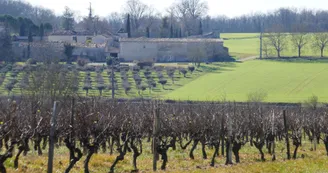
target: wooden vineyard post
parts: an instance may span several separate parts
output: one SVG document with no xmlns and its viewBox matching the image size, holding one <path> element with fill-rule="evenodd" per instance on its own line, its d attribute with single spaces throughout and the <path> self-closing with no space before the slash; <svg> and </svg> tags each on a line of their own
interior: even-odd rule
<svg viewBox="0 0 328 173">
<path fill-rule="evenodd" d="M 159 107 L 155 108 L 154 114 L 153 131 L 153 146 L 152 144 L 153 150 L 152 148 L 153 152 L 153 171 L 156 171 L 157 169 L 157 162 L 158 156 L 157 149 L 158 141 L 159 125 L 159 108 L 157 108 Z"/>
<path fill-rule="evenodd" d="M 290 150 L 289 140 L 288 131 L 287 123 L 286 114 L 286 110 L 283 111 L 284 124 L 285 132 L 286 138 L 285 136 L 286 140 L 287 152 L 287 159 L 289 160 L 291 159 Z"/>
<path fill-rule="evenodd" d="M 57 103 L 55 100 L 53 107 L 52 117 L 50 121 L 51 121 L 50 124 L 51 125 L 50 129 L 49 144 L 48 161 L 48 166 L 47 173 L 52 173 L 53 171 L 53 165 L 54 149 L 54 138 L 56 122 L 56 115 L 57 117 L 56 112 Z"/>
<path fill-rule="evenodd" d="M 274 126 L 275 122 L 275 113 L 273 109 L 272 122 L 272 133 L 273 137 L 272 146 L 272 161 L 275 161 L 276 160 L 275 149 L 275 128 L 274 130 L 275 124 Z"/>
<path fill-rule="evenodd" d="M 227 124 L 228 122 L 227 127 L 228 127 L 227 130 L 228 131 L 227 140 L 226 147 L 227 145 L 226 153 L 227 151 L 226 160 L 226 165 L 233 164 L 232 161 L 232 125 L 231 118 L 229 114 L 227 114 Z M 235 115 L 235 111 L 234 109 L 234 113 Z"/>
<path fill-rule="evenodd" d="M 75 103 L 75 99 L 73 96 L 71 108 L 70 124 L 71 131 L 70 134 L 70 142 L 75 148 L 75 136 L 74 132 L 75 134 L 74 129 L 74 112 L 75 114 L 74 109 Z M 71 161 L 73 158 L 70 158 Z"/>
</svg>

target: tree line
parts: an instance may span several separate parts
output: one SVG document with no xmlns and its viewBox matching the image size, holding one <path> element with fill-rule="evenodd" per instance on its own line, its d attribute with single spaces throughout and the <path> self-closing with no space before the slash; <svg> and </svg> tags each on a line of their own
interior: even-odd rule
<svg viewBox="0 0 328 173">
<path fill-rule="evenodd" d="M 124 12 L 113 12 L 106 16 L 98 16 L 94 14 L 91 4 L 88 10 L 89 12 L 87 16 L 78 16 L 69 7 L 65 7 L 61 16 L 56 16 L 51 10 L 39 7 L 34 7 L 27 3 L 21 1 L 5 0 L 0 0 L 0 14 L 7 14 L 16 17 L 26 17 L 30 19 L 37 25 L 44 23 L 50 23 L 54 29 L 83 29 L 95 32 L 100 34 L 104 33 L 108 33 L 108 31 L 115 32 L 122 28 L 126 28 L 129 15 L 129 18 L 132 37 L 148 36 L 149 37 L 185 37 L 193 35 L 198 35 L 216 30 L 223 33 L 257 33 L 273 27 L 275 25 L 281 25 L 282 32 L 293 32 L 294 25 L 305 24 L 309 32 L 316 32 L 319 30 L 328 31 L 328 10 L 323 10 L 302 9 L 288 8 L 282 8 L 266 13 L 262 13 L 246 14 L 241 16 L 229 18 L 228 16 L 220 15 L 219 11 L 217 16 L 208 16 L 208 5 L 206 0 L 177 0 L 168 8 L 162 13 L 139 0 L 127 0 L 124 6 Z"/>
<path fill-rule="evenodd" d="M 290 33 L 286 33 L 283 25 L 278 24 L 274 25 L 270 28 L 265 30 L 264 34 L 260 36 L 263 38 L 262 47 L 262 51 L 265 57 L 269 57 L 275 53 L 279 59 L 282 53 L 289 49 L 291 49 L 297 52 L 297 57 L 301 57 L 305 50 L 311 49 L 312 53 L 316 52 L 320 52 L 320 57 L 324 57 L 324 53 L 328 44 L 328 33 L 321 29 L 317 29 L 316 32 L 311 32 L 311 29 L 309 29 L 307 24 L 302 23 L 298 24 L 292 25 L 292 29 Z"/>
</svg>

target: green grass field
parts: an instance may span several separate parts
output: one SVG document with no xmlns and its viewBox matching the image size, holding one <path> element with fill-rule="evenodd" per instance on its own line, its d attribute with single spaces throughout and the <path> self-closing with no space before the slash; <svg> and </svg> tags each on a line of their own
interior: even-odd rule
<svg viewBox="0 0 328 173">
<path fill-rule="evenodd" d="M 224 45 L 229 48 L 229 52 L 232 56 L 236 56 L 237 57 L 242 58 L 250 56 L 259 55 L 260 45 L 259 34 L 257 33 L 224 33 L 226 34 L 221 34 L 221 38 L 225 39 L 229 39 L 228 40 L 224 40 Z M 298 56 L 297 49 L 294 48 L 290 40 L 290 36 L 286 39 L 289 40 L 287 45 L 286 50 L 282 51 L 281 57 L 282 56 L 287 56 L 289 57 L 294 56 Z M 321 54 L 317 51 L 314 51 L 312 47 L 312 43 L 313 39 L 310 39 L 310 43 L 307 44 L 302 51 L 302 56 L 318 56 Z M 271 50 L 270 55 L 271 56 L 276 57 L 276 52 Z M 325 50 L 325 55 L 328 56 L 328 49 Z"/>
<path fill-rule="evenodd" d="M 210 101 L 221 100 L 224 98 L 231 101 L 246 101 L 248 93 L 254 92 L 260 90 L 267 92 L 268 96 L 265 101 L 272 102 L 302 102 L 314 94 L 318 96 L 320 102 L 328 102 L 328 65 L 325 63 L 293 63 L 285 62 L 265 61 L 255 60 L 242 63 L 229 63 L 214 65 L 217 69 L 198 78 L 180 88 L 177 89 L 164 96 L 168 99 L 193 100 Z"/>
</svg>

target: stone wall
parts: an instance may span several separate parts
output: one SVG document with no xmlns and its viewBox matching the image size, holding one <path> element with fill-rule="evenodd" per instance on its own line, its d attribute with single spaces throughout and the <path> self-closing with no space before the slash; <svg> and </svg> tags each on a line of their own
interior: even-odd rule
<svg viewBox="0 0 328 173">
<path fill-rule="evenodd" d="M 134 39 L 128 40 L 130 39 L 125 39 L 124 41 L 120 41 L 120 51 L 119 58 L 123 58 L 125 61 L 146 60 L 151 60 L 159 62 L 184 62 L 189 61 L 195 56 L 201 56 L 205 59 L 209 59 L 215 56 L 227 56 L 228 54 L 227 50 L 225 50 L 223 46 L 223 42 L 216 39 L 207 40 L 205 39 L 188 40 L 188 39 L 181 40 L 173 39 L 166 39 L 157 41 L 154 39 L 144 39 L 144 41 Z"/>
</svg>

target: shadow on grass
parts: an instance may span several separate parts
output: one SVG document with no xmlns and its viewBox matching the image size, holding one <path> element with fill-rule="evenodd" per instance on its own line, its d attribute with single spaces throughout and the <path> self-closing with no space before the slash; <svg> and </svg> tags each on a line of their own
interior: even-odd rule
<svg viewBox="0 0 328 173">
<path fill-rule="evenodd" d="M 201 72 L 210 73 L 221 73 L 227 71 L 233 71 L 236 66 L 236 62 L 231 62 L 227 63 L 217 63 L 200 65 L 202 66 L 195 71 Z"/>
<path fill-rule="evenodd" d="M 323 58 L 317 57 L 282 57 L 280 58 L 264 58 L 260 60 L 274 61 L 283 62 L 302 63 L 328 63 L 328 58 L 326 57 L 321 57 Z"/>
</svg>

